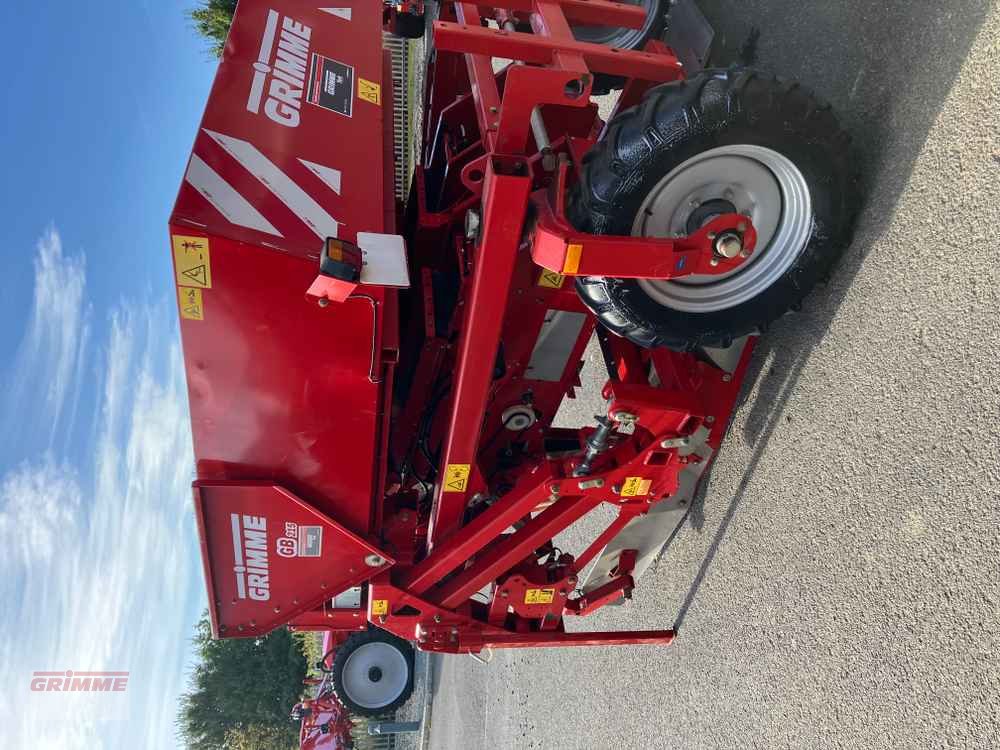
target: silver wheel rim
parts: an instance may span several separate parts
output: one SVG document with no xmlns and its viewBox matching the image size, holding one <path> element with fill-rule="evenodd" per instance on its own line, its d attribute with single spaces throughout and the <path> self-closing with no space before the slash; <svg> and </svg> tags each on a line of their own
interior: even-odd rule
<svg viewBox="0 0 1000 750">
<path fill-rule="evenodd" d="M 647 11 L 647 20 L 640 29 L 628 29 L 611 27 L 589 26 L 573 26 L 572 30 L 575 38 L 580 41 L 607 45 L 625 49 L 633 49 L 641 43 L 655 20 L 653 13 L 656 5 L 656 0 L 621 0 L 627 4 L 640 5 Z"/>
<path fill-rule="evenodd" d="M 381 642 L 370 642 L 359 647 L 349 655 L 345 662 L 342 674 L 342 685 L 347 697 L 354 703 L 366 709 L 375 709 L 390 705 L 405 691 L 409 678 L 409 665 L 405 655 L 392 645 Z"/>
<path fill-rule="evenodd" d="M 757 245 L 748 261 L 729 273 L 716 276 L 690 276 L 671 281 L 640 279 L 638 284 L 646 294 L 661 305 L 684 312 L 709 313 L 734 307 L 758 296 L 785 274 L 804 250 L 812 233 L 812 208 L 808 186 L 800 170 L 786 156 L 767 148 L 749 144 L 726 146 L 710 150 L 689 159 L 671 171 L 656 184 L 643 201 L 632 227 L 632 236 L 684 236 L 695 230 L 688 224 L 695 218 L 703 226 L 712 216 L 700 220 L 706 204 L 725 202 L 739 213 L 750 217 L 758 235 Z"/>
</svg>

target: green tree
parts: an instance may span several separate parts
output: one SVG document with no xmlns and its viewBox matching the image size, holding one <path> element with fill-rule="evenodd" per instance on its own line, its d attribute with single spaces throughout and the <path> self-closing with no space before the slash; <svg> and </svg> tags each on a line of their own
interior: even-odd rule
<svg viewBox="0 0 1000 750">
<path fill-rule="evenodd" d="M 300 644 L 285 628 L 259 638 L 212 639 L 207 612 L 199 622 L 193 639 L 198 661 L 192 672 L 188 691 L 181 697 L 178 716 L 179 734 L 189 750 L 217 750 L 228 747 L 227 732 L 255 726 L 270 731 L 282 740 L 268 749 L 296 746 L 299 727 L 289 720 L 289 713 L 303 691 L 302 682 L 306 675 L 306 662 Z"/>
<path fill-rule="evenodd" d="M 196 31 L 211 42 L 211 51 L 218 57 L 222 56 L 227 36 L 236 8 L 237 0 L 201 0 L 201 7 L 193 9 L 188 12 L 189 17 L 194 23 Z"/>
<path fill-rule="evenodd" d="M 226 734 L 225 743 L 226 750 L 286 750 L 297 750 L 298 742 L 288 746 L 286 733 L 275 728 L 254 724 L 242 728 L 229 730 Z"/>
</svg>

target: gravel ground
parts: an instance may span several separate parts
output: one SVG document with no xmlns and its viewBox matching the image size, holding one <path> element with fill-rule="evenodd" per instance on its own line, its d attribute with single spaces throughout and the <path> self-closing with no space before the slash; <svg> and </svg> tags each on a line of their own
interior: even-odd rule
<svg viewBox="0 0 1000 750">
<path fill-rule="evenodd" d="M 818 3 L 784 0 L 707 0 L 703 6 L 716 28 L 723 57 L 735 55 L 755 25 L 763 30 L 757 48 L 759 66 L 799 78 L 829 97 L 857 137 L 867 201 L 855 243 L 831 284 L 813 295 L 804 313 L 784 319 L 760 344 L 745 397 L 707 484 L 705 496 L 664 558 L 640 581 L 633 604 L 597 614 L 585 624 L 598 629 L 655 628 L 677 624 L 681 635 L 672 647 L 500 652 L 488 667 L 460 656 L 437 663 L 430 747 L 569 750 L 601 748 L 894 747 L 1000 747 L 1000 541 L 1000 426 L 1000 299 L 1000 189 L 1000 9 L 993 3 L 968 0 Z M 563 415 L 573 423 L 588 420 L 600 403 L 583 399 Z M 600 364 L 591 351 L 587 371 L 592 395 L 600 388 Z M 587 518 L 569 534 L 581 544 L 600 524 Z"/>
</svg>

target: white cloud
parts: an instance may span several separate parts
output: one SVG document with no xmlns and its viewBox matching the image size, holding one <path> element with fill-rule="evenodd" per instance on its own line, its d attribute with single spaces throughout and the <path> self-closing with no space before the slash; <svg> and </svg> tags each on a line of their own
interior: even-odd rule
<svg viewBox="0 0 1000 750">
<path fill-rule="evenodd" d="M 190 483 L 193 471 L 183 363 L 168 301 L 159 306 L 121 304 L 109 317 L 107 340 L 85 365 L 71 364 L 68 377 L 88 366 L 103 374 L 101 389 L 93 395 L 100 411 L 95 436 L 74 468 L 65 457 L 47 457 L 13 468 L 0 482 L 0 599 L 20 604 L 0 610 L 0 631 L 17 637 L 0 644 L 0 672 L 7 678 L 0 694 L 0 746 L 70 749 L 112 747 L 173 748 L 176 697 L 185 686 L 184 664 L 201 589 L 196 536 L 190 508 Z M 37 700 L 52 697 L 27 691 L 32 670 L 130 670 L 128 717 L 122 721 L 102 721 L 110 707 L 101 695 L 69 694 L 54 711 Z M 50 362 L 31 360 L 34 370 L 16 374 L 25 381 L 63 378 L 65 361 L 58 356 Z M 48 252 L 52 242 L 41 242 L 38 255 Z M 72 723 L 52 722 L 53 715 Z"/>
<path fill-rule="evenodd" d="M 71 467 L 55 465 L 50 457 L 34 468 L 25 463 L 5 476 L 0 484 L 0 567 L 8 571 L 18 564 L 27 567 L 35 563 L 43 564 L 50 562 L 67 531 L 73 528 L 81 503 L 81 493 L 75 473 Z"/>
<path fill-rule="evenodd" d="M 56 228 L 49 228 L 38 241 L 34 261 L 34 298 L 25 336 L 16 357 L 14 376 L 9 388 L 5 422 L 8 435 L 22 416 L 21 406 L 29 401 L 33 407 L 32 418 L 49 426 L 48 440 L 51 445 L 60 430 L 71 430 L 79 395 L 80 369 L 83 363 L 90 335 L 90 306 L 85 302 L 86 266 L 83 254 L 72 256 L 64 253 L 61 237 Z M 47 376 L 43 379 L 37 377 L 42 370 Z M 71 411 L 66 414 L 67 400 Z"/>
</svg>

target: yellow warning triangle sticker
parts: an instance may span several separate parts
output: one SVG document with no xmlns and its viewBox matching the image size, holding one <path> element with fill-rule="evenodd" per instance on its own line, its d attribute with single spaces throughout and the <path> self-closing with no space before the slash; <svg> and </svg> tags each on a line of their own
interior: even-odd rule
<svg viewBox="0 0 1000 750">
<path fill-rule="evenodd" d="M 202 286 L 208 286 L 207 275 L 207 270 L 204 264 L 182 271 L 182 275 Z"/>
</svg>

